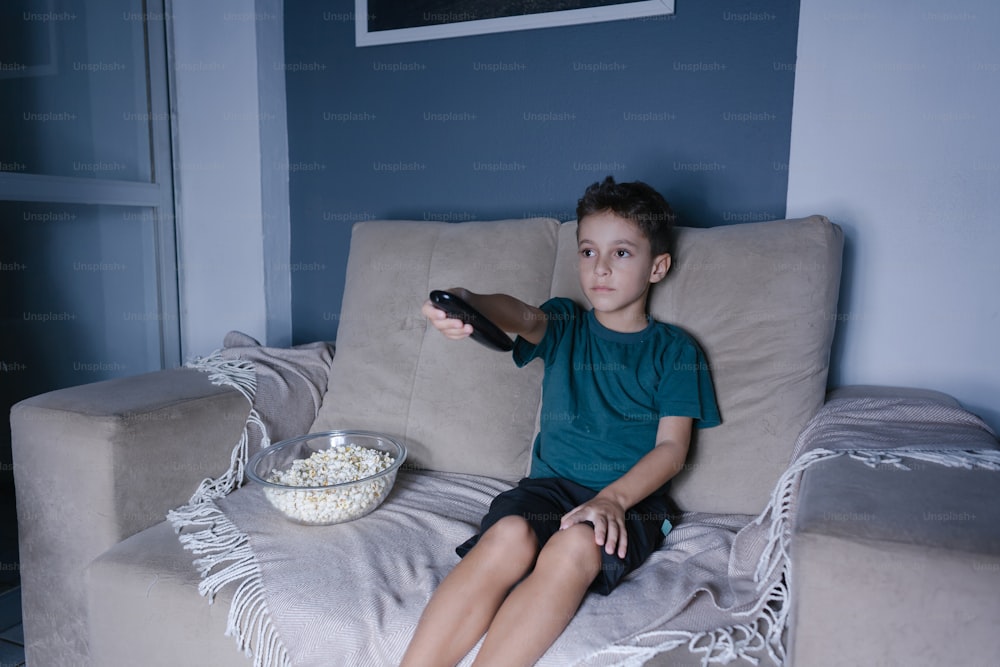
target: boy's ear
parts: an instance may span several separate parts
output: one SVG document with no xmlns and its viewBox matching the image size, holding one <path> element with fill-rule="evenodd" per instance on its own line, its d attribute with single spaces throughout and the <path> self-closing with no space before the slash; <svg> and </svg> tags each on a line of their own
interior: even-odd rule
<svg viewBox="0 0 1000 667">
<path fill-rule="evenodd" d="M 672 259 L 670 253 L 665 253 L 658 256 L 654 257 L 652 270 L 650 276 L 650 283 L 656 283 L 662 280 L 667 274 L 671 266 Z"/>
</svg>

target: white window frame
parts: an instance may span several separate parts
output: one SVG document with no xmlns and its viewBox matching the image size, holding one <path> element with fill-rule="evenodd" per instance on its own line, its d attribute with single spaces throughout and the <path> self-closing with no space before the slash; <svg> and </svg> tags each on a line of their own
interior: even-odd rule
<svg viewBox="0 0 1000 667">
<path fill-rule="evenodd" d="M 160 362 L 162 368 L 177 367 L 181 360 L 174 197 L 165 28 L 163 21 L 148 21 L 145 30 L 148 46 L 148 89 L 151 124 L 151 182 L 132 181 L 6 172 L 0 172 L 0 201 L 143 207 L 151 210 L 156 249 L 155 258 L 156 292 L 159 312 Z M 149 0 L 149 13 L 163 13 L 162 0 Z"/>
</svg>

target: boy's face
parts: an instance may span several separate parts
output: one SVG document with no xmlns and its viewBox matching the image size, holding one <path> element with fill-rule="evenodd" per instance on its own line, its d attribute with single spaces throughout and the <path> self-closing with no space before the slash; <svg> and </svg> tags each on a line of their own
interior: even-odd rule
<svg viewBox="0 0 1000 667">
<path fill-rule="evenodd" d="M 671 259 L 669 253 L 653 257 L 650 243 L 637 226 L 611 212 L 606 211 L 586 216 L 580 221 L 578 229 L 578 266 L 580 283 L 598 319 L 604 326 L 619 331 L 638 331 L 646 326 L 646 301 L 649 285 L 662 279 L 669 269 Z"/>
</svg>

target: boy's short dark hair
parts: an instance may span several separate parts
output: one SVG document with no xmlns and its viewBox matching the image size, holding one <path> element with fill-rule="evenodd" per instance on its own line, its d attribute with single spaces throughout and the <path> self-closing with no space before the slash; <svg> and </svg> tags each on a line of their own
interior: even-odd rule
<svg viewBox="0 0 1000 667">
<path fill-rule="evenodd" d="M 661 194 L 645 183 L 640 181 L 617 183 L 612 176 L 608 176 L 601 182 L 595 182 L 587 188 L 582 198 L 579 199 L 576 211 L 578 222 L 588 215 L 609 211 L 634 223 L 650 242 L 653 256 L 668 253 L 673 254 L 674 247 L 673 230 L 676 218 L 669 204 Z"/>
</svg>

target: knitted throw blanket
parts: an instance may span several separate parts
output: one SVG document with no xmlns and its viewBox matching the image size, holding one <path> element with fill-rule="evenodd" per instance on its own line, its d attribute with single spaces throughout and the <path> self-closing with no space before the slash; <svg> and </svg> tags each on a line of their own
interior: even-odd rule
<svg viewBox="0 0 1000 667">
<path fill-rule="evenodd" d="M 401 471 L 391 495 L 379 509 L 360 520 L 333 526 L 303 527 L 282 519 L 254 485 L 239 489 L 240 460 L 246 462 L 246 445 L 237 445 L 225 484 L 204 483 L 188 505 L 168 514 L 185 547 L 194 554 L 203 578 L 199 591 L 211 601 L 222 586 L 235 586 L 227 630 L 258 666 L 397 665 L 419 617 L 435 587 L 457 561 L 453 548 L 474 532 L 492 497 L 510 485 L 487 477 L 419 471 Z M 775 487 L 765 510 L 757 517 L 686 513 L 662 547 L 609 596 L 588 596 L 568 628 L 538 664 L 544 666 L 642 665 L 655 656 L 674 650 L 694 653 L 704 666 L 744 659 L 747 664 L 785 664 L 784 639 L 793 583 L 788 554 L 797 487 L 804 470 L 834 457 L 850 456 L 872 467 L 889 465 L 905 469 L 907 461 L 916 460 L 944 466 L 1000 470 L 996 436 L 981 420 L 965 411 L 929 400 L 840 399 L 826 404 L 804 430 L 796 445 L 794 460 Z M 226 373 L 226 360 L 216 357 L 197 362 L 220 382 L 237 384 L 253 404 L 254 398 L 246 372 Z M 247 427 L 267 429 L 259 414 Z M 461 664 L 470 664 L 476 649 Z"/>
</svg>

